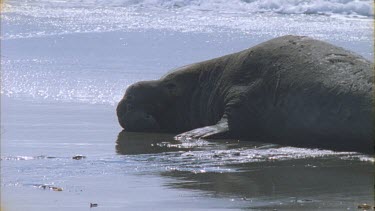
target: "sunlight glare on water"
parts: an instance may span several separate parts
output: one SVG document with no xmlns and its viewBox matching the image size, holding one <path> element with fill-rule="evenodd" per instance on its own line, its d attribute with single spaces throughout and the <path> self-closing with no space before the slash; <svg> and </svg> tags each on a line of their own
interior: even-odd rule
<svg viewBox="0 0 375 211">
<path fill-rule="evenodd" d="M 6 1 L 5 12 L 1 14 L 3 29 L 1 35 L 3 42 L 3 51 L 13 45 L 12 40 L 25 42 L 15 46 L 21 54 L 28 45 L 40 50 L 15 58 L 11 55 L 2 55 L 1 63 L 3 70 L 1 93 L 8 96 L 18 96 L 69 102 L 97 103 L 115 105 L 121 98 L 126 87 L 139 80 L 157 79 L 171 68 L 186 64 L 171 60 L 171 64 L 158 67 L 154 57 L 150 64 L 153 68 L 146 71 L 145 66 L 134 66 L 135 62 L 146 63 L 138 57 L 128 58 L 120 56 L 126 52 L 141 52 L 163 39 L 172 40 L 168 34 L 180 33 L 185 34 L 211 34 L 206 46 L 215 45 L 215 40 L 221 42 L 231 42 L 235 40 L 257 40 L 262 41 L 274 37 L 289 34 L 307 35 L 342 45 L 342 40 L 346 40 L 344 44 L 372 60 L 372 51 L 366 43 L 372 40 L 372 19 L 373 13 L 370 1 L 339 0 L 331 1 L 325 0 L 304 2 L 295 0 L 287 1 L 286 5 L 277 0 L 269 1 L 200 1 L 190 0 L 182 1 L 174 0 L 142 1 L 114 0 L 109 2 L 97 0 L 75 1 L 45 1 L 24 0 L 20 1 Z M 143 44 L 136 42 L 126 42 L 130 37 L 122 37 L 120 33 L 149 31 L 155 30 L 166 37 L 158 35 L 152 38 L 145 37 Z M 90 54 L 82 54 L 75 43 L 81 38 L 85 37 L 85 33 L 92 37 L 82 44 L 87 49 L 94 47 L 99 48 Z M 107 37 L 112 43 L 98 43 L 96 34 L 116 32 L 119 36 Z M 44 38 L 45 46 L 38 45 L 38 38 Z M 65 53 L 57 51 L 62 47 L 70 50 Z M 49 55 L 39 54 L 44 51 L 57 53 Z M 193 60 L 197 62 L 208 57 L 206 56 Z M 181 52 L 181 58 L 186 57 L 186 53 Z M 133 74 L 141 70 L 144 74 Z M 175 42 L 187 42 L 182 39 Z M 112 55 L 112 60 L 105 56 Z M 221 54 L 233 52 L 229 50 Z M 130 75 L 123 75 L 124 71 Z"/>
</svg>

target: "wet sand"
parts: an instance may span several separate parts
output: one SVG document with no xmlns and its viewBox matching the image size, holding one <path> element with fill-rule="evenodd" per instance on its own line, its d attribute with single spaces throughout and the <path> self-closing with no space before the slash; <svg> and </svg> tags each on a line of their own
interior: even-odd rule
<svg viewBox="0 0 375 211">
<path fill-rule="evenodd" d="M 238 140 L 200 141 L 194 140 L 178 142 L 173 139 L 174 134 L 124 133 L 118 126 L 111 106 L 61 103 L 57 104 L 28 102 L 3 98 L 2 103 L 2 166 L 2 204 L 9 210 L 81 210 L 90 209 L 90 203 L 98 203 L 97 210 L 176 210 L 238 210 L 301 210 L 355 210 L 360 203 L 373 203 L 373 161 L 371 157 L 355 153 L 337 153 L 330 151 L 281 147 L 274 145 Z M 57 191 L 41 188 L 40 184 L 61 187 L 64 191 Z M 87 157 L 80 160 L 71 159 L 77 153 Z"/>
</svg>

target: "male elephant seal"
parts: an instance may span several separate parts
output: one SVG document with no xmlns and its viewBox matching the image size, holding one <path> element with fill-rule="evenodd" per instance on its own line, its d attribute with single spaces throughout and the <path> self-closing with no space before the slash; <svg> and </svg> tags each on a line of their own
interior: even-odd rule
<svg viewBox="0 0 375 211">
<path fill-rule="evenodd" d="M 118 103 L 117 112 L 120 125 L 127 131 L 146 132 L 185 132 L 176 137 L 196 137 L 205 138 L 222 136 L 261 141 L 293 146 L 326 148 L 335 150 L 356 151 L 372 153 L 374 149 L 373 144 L 374 127 L 373 122 L 373 92 L 374 78 L 371 63 L 362 57 L 351 52 L 324 42 L 301 36 L 282 36 L 268 41 L 243 51 L 218 58 L 182 67 L 158 80 L 139 82 L 128 88 L 123 99 Z"/>
</svg>

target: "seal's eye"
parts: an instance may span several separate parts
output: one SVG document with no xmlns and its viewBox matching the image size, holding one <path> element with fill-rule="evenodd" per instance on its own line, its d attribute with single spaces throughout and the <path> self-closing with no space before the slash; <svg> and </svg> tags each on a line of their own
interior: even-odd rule
<svg viewBox="0 0 375 211">
<path fill-rule="evenodd" d="M 147 120 L 148 119 L 151 119 L 151 115 L 146 115 Z"/>
<path fill-rule="evenodd" d="M 169 84 L 166 84 L 167 89 L 171 89 L 169 90 L 176 88 L 176 85 L 172 83 L 167 83 Z"/>
</svg>

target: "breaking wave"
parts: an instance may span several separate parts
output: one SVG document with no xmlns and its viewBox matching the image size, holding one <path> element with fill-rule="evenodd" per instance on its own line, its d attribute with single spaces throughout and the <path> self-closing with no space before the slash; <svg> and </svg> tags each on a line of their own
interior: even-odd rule
<svg viewBox="0 0 375 211">
<path fill-rule="evenodd" d="M 176 9 L 214 11 L 236 13 L 247 13 L 272 12 L 284 14 L 321 14 L 330 15 L 334 14 L 347 15 L 355 15 L 369 17 L 374 15 L 372 0 L 72 0 L 55 0 L 51 1 L 43 0 L 27 0 L 26 2 L 28 5 L 39 4 L 54 5 L 72 7 L 123 7 L 146 8 Z M 19 3 L 10 3 L 14 5 L 26 3 L 19 0 Z"/>
</svg>

